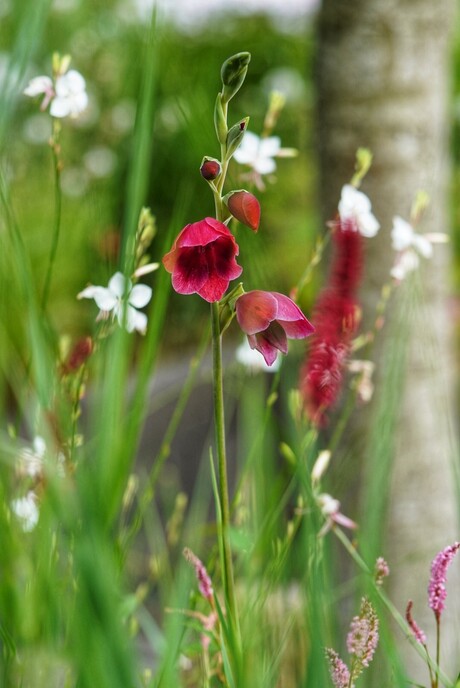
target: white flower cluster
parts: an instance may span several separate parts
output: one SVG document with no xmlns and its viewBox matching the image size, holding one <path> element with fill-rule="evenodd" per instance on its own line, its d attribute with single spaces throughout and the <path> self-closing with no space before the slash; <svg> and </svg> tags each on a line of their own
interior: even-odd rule
<svg viewBox="0 0 460 688">
<path fill-rule="evenodd" d="M 122 272 L 116 272 L 110 280 L 107 287 L 90 285 L 77 295 L 77 299 L 92 298 L 100 310 L 99 319 L 106 318 L 111 313 L 118 321 L 121 326 L 125 326 L 128 332 L 137 331 L 144 335 L 147 328 L 147 315 L 136 310 L 147 305 L 151 298 L 152 290 L 149 286 L 141 284 L 133 286 L 131 281 L 126 279 Z"/>
<path fill-rule="evenodd" d="M 69 116 L 75 118 L 86 109 L 88 102 L 88 96 L 86 92 L 86 82 L 82 75 L 76 70 L 69 70 L 57 76 L 54 81 L 48 76 L 39 76 L 32 79 L 24 90 L 24 94 L 30 97 L 44 96 L 40 108 L 43 112 L 50 105 L 50 115 L 57 118 L 64 118 Z"/>
</svg>

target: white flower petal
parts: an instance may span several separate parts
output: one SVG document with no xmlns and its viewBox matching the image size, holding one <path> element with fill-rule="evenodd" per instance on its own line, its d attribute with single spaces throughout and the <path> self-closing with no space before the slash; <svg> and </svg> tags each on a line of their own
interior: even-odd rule
<svg viewBox="0 0 460 688">
<path fill-rule="evenodd" d="M 341 219 L 347 219 L 351 217 L 355 217 L 358 213 L 365 213 L 371 211 L 371 203 L 368 197 L 350 184 L 347 184 L 343 186 L 341 193 L 341 197 L 338 208 Z"/>
<path fill-rule="evenodd" d="M 392 242 L 392 246 L 396 251 L 401 251 L 409 247 L 412 243 L 414 235 L 414 229 L 409 223 L 399 216 L 395 216 L 393 219 L 393 227 L 391 232 Z"/>
<path fill-rule="evenodd" d="M 13 500 L 11 503 L 11 508 L 13 512 L 21 522 L 22 528 L 24 532 L 29 532 L 33 530 L 37 524 L 39 519 L 39 511 L 36 502 L 37 498 L 34 492 L 29 491 L 25 497 Z"/>
<path fill-rule="evenodd" d="M 131 288 L 131 283 L 129 279 L 126 285 L 126 279 L 122 272 L 117 272 L 113 275 L 109 281 L 108 286 L 109 290 L 120 299 L 125 295 L 125 288 L 128 293 Z"/>
<path fill-rule="evenodd" d="M 53 117 L 62 118 L 67 117 L 71 113 L 71 109 L 68 97 L 56 97 L 51 101 L 50 113 Z"/>
<path fill-rule="evenodd" d="M 47 76 L 40 76 L 32 79 L 24 90 L 23 93 L 28 96 L 33 97 L 42 94 L 48 93 L 53 90 L 53 84 L 51 79 Z"/>
<path fill-rule="evenodd" d="M 109 289 L 99 286 L 89 286 L 77 295 L 77 299 L 86 298 L 93 298 L 100 310 L 107 311 L 111 311 L 116 305 L 118 300 L 116 295 Z"/>
<path fill-rule="evenodd" d="M 33 448 L 36 455 L 40 458 L 44 457 L 44 456 L 46 452 L 46 444 L 44 439 L 40 436 L 35 436 L 34 440 L 33 441 Z"/>
<path fill-rule="evenodd" d="M 148 286 L 143 284 L 139 284 L 134 286 L 130 294 L 128 299 L 129 303 L 136 308 L 143 308 L 150 301 L 152 294 L 152 289 Z"/>
<path fill-rule="evenodd" d="M 424 257 L 428 259 L 432 257 L 433 253 L 433 249 L 432 245 L 428 239 L 424 236 L 419 234 L 414 234 L 413 241 L 413 245 L 420 254 Z"/>
<path fill-rule="evenodd" d="M 120 326 L 125 327 L 128 332 L 132 332 L 136 330 L 142 334 L 145 334 L 148 320 L 146 315 L 138 311 L 133 307 L 128 305 L 125 317 L 125 309 L 121 308 L 118 311 L 117 315 Z"/>
<path fill-rule="evenodd" d="M 259 152 L 259 157 L 265 158 L 268 157 L 273 157 L 277 155 L 280 149 L 281 145 L 281 140 L 278 136 L 269 137 L 260 139 Z"/>
<path fill-rule="evenodd" d="M 276 170 L 276 165 L 275 161 L 271 158 L 260 158 L 254 161 L 252 165 L 255 171 L 262 175 L 271 173 Z"/>
<path fill-rule="evenodd" d="M 378 232 L 380 228 L 380 224 L 375 217 L 371 212 L 359 214 L 357 218 L 358 229 L 361 235 L 370 238 L 375 236 Z"/>
<path fill-rule="evenodd" d="M 391 270 L 390 273 L 393 278 L 400 281 L 404 280 L 409 273 L 417 269 L 419 265 L 419 258 L 415 251 L 410 249 L 405 251 L 398 257 L 397 261 Z"/>
</svg>

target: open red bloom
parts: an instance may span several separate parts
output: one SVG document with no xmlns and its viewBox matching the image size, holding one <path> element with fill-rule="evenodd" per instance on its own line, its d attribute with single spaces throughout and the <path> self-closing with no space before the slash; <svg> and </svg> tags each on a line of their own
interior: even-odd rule
<svg viewBox="0 0 460 688">
<path fill-rule="evenodd" d="M 208 217 L 203 220 L 188 225 L 180 232 L 171 249 L 163 258 L 163 264 L 167 271 L 172 273 L 172 284 L 175 291 L 181 294 L 197 293 L 208 302 L 215 302 L 221 299 L 228 287 L 229 281 L 241 276 L 242 268 L 236 262 L 235 258 L 240 251 L 233 235 L 224 224 L 212 218 Z"/>
<path fill-rule="evenodd" d="M 244 294 L 236 300 L 236 316 L 241 329 L 247 334 L 250 347 L 260 352 L 268 365 L 272 365 L 276 359 L 278 351 L 286 354 L 288 349 L 287 344 L 287 338 L 298 339 L 305 338 L 314 332 L 314 328 L 296 304 L 288 297 L 280 293 L 255 290 Z"/>
</svg>

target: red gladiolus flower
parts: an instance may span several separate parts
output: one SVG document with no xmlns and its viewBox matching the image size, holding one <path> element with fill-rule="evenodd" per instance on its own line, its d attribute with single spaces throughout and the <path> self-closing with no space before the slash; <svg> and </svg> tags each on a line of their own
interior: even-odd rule
<svg viewBox="0 0 460 688">
<path fill-rule="evenodd" d="M 240 251 L 233 235 L 224 224 L 212 218 L 208 217 L 203 220 L 188 225 L 180 232 L 171 249 L 163 258 L 163 264 L 167 271 L 172 273 L 172 284 L 175 291 L 181 294 L 188 294 L 197 293 L 208 302 L 215 302 L 220 300 L 227 289 L 230 281 L 240 276 L 242 269 L 236 262 L 235 258 Z"/>
<path fill-rule="evenodd" d="M 278 351 L 286 354 L 288 349 L 287 338 L 302 339 L 313 333 L 314 328 L 296 304 L 288 297 L 279 293 L 256 290 L 244 294 L 236 300 L 236 316 L 241 329 L 247 334 L 250 347 L 260 352 L 268 365 L 272 365 L 276 359 Z"/>
</svg>

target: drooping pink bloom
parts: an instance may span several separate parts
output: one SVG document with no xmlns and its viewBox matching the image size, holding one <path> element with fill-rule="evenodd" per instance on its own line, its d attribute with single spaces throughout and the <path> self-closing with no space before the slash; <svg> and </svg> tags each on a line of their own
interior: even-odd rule
<svg viewBox="0 0 460 688">
<path fill-rule="evenodd" d="M 211 579 L 203 563 L 189 548 L 184 548 L 183 554 L 185 558 L 194 568 L 199 590 L 205 599 L 212 601 L 214 593 Z"/>
<path fill-rule="evenodd" d="M 446 582 L 447 570 L 457 552 L 460 548 L 460 542 L 456 542 L 452 545 L 447 547 L 436 555 L 431 565 L 431 576 L 428 588 L 429 606 L 434 612 L 437 622 L 439 622 L 441 614 L 444 608 L 444 603 L 447 595 L 447 591 L 445 586 Z"/>
<path fill-rule="evenodd" d="M 350 673 L 348 668 L 336 651 L 331 648 L 326 648 L 325 650 L 327 661 L 328 659 L 331 678 L 335 688 L 349 688 Z"/>
<path fill-rule="evenodd" d="M 362 268 L 363 239 L 353 217 L 335 221 L 332 239 L 334 250 L 334 256 L 328 283 L 318 300 L 312 317 L 316 332 L 312 338 L 309 354 L 301 371 L 300 387 L 305 409 L 312 421 L 318 425 L 325 425 L 327 410 L 333 406 L 337 399 L 341 389 L 345 363 L 350 350 L 351 341 L 359 323 L 360 313 L 356 293 L 361 278 Z"/>
<path fill-rule="evenodd" d="M 318 534 L 318 537 L 322 537 L 333 528 L 335 524 L 352 530 L 358 528 L 358 524 L 351 519 L 340 512 L 340 502 L 328 494 L 324 493 L 317 496 L 316 501 L 322 513 L 326 520 Z"/>
<path fill-rule="evenodd" d="M 373 607 L 367 598 L 363 598 L 362 601 L 359 615 L 353 618 L 347 638 L 347 648 L 349 653 L 354 655 L 353 670 L 353 678 L 357 677 L 362 671 L 364 667 L 368 667 L 374 655 L 379 640 L 378 628 L 379 624 L 377 615 Z"/>
<path fill-rule="evenodd" d="M 415 638 L 420 644 L 425 645 L 427 641 L 426 636 L 424 632 L 418 625 L 415 621 L 412 616 L 412 609 L 413 603 L 410 599 L 406 608 L 406 620 Z"/>
<path fill-rule="evenodd" d="M 314 332 L 314 328 L 296 304 L 288 297 L 277 292 L 269 292 L 257 290 L 245 293 L 236 300 L 236 316 L 239 324 L 244 333 L 247 334 L 250 347 L 260 352 L 269 366 L 273 364 L 276 359 L 278 351 L 286 354 L 288 350 L 287 339 L 304 339 Z"/>
<path fill-rule="evenodd" d="M 232 234 L 224 224 L 212 218 L 208 217 L 198 222 L 186 225 L 176 239 L 171 249 L 163 258 L 163 264 L 167 271 L 172 273 L 172 284 L 175 291 L 181 294 L 188 294 L 197 293 L 208 302 L 215 302 L 221 299 L 228 287 L 230 281 L 240 276 L 243 269 L 236 263 L 236 257 L 239 252 L 239 248 Z"/>
</svg>

